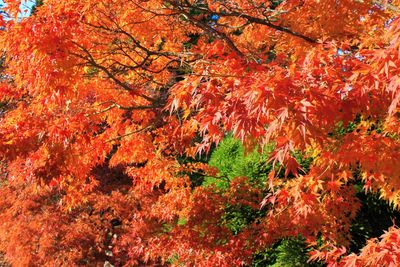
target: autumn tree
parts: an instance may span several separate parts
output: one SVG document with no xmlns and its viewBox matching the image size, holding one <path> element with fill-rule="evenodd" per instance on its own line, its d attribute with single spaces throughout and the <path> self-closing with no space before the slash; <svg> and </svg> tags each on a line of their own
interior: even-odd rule
<svg viewBox="0 0 400 267">
<path fill-rule="evenodd" d="M 302 237 L 307 244 L 316 248 L 312 258 L 325 260 L 333 266 L 397 265 L 399 230 L 391 227 L 381 241 L 370 241 L 359 255 L 345 255 L 351 243 L 350 227 L 360 207 L 356 183 L 366 192 L 373 192 L 397 208 L 400 200 L 399 91 L 399 1 L 312 0 L 304 1 L 206 1 L 184 0 L 42 1 L 30 17 L 19 19 L 20 1 L 11 0 L 6 2 L 1 22 L 0 43 L 2 58 L 0 93 L 1 103 L 8 103 L 7 109 L 0 108 L 0 155 L 2 174 L 0 208 L 0 249 L 14 266 L 66 265 L 102 265 L 106 260 L 115 265 L 144 265 L 226 266 L 250 264 L 255 254 L 283 238 Z M 239 177 L 230 177 L 224 187 L 202 186 L 201 177 L 221 177 L 222 170 L 206 162 L 210 152 L 228 133 L 241 140 L 247 152 L 269 148 L 268 157 L 262 158 L 271 165 L 265 174 L 263 186 L 255 186 L 251 179 L 238 171 Z M 225 223 L 227 207 L 245 207 L 264 212 L 235 232 Z M 300 168 L 307 161 L 307 168 Z"/>
</svg>

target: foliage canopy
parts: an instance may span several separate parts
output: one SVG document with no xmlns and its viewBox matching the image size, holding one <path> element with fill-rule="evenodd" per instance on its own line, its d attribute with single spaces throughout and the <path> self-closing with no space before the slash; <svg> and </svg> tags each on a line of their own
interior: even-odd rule
<svg viewBox="0 0 400 267">
<path fill-rule="evenodd" d="M 166 265 L 205 266 L 250 265 L 257 253 L 279 242 L 296 247 L 301 240 L 314 249 L 312 259 L 324 260 L 331 266 L 399 266 L 400 230 L 393 226 L 378 240 L 370 240 L 358 254 L 350 253 L 352 225 L 360 209 L 360 190 L 377 195 L 398 209 L 400 202 L 400 79 L 400 1 L 356 0 L 300 0 L 286 1 L 238 0 L 73 0 L 69 1 L 43 0 L 28 18 L 18 18 L 21 1 L 8 0 L 2 10 L 0 20 L 0 223 L 0 249 L 14 266 L 66 265 L 101 265 L 106 261 L 119 265 Z M 211 152 L 229 134 L 235 137 L 224 141 L 236 144 L 236 150 L 207 160 Z M 229 156 L 237 165 L 220 165 L 217 158 Z M 224 185 L 211 186 L 213 178 L 227 178 Z"/>
</svg>

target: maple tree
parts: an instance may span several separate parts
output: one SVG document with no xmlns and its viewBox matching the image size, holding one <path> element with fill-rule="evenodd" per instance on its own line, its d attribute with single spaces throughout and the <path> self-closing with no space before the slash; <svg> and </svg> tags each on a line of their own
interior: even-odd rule
<svg viewBox="0 0 400 267">
<path fill-rule="evenodd" d="M 41 1 L 30 17 L 18 18 L 21 1 L 8 0 L 0 21 L 1 66 L 0 71 L 0 194 L 0 249 L 14 266 L 58 265 L 102 265 L 106 260 L 116 265 L 177 265 L 216 266 L 249 265 L 256 254 L 281 239 L 301 236 L 315 250 L 311 259 L 324 260 L 332 266 L 398 266 L 398 228 L 390 228 L 379 242 L 369 241 L 359 255 L 346 253 L 351 242 L 350 227 L 361 206 L 354 183 L 361 183 L 365 192 L 374 192 L 397 208 L 400 202 L 399 157 L 400 46 L 399 1 L 313 0 L 278 1 L 172 0 Z M 211 152 L 229 133 L 240 140 L 249 154 L 256 149 L 268 151 L 268 156 L 251 158 L 270 164 L 256 178 L 245 172 L 238 171 L 226 180 L 222 166 L 206 161 Z M 250 213 L 251 219 L 239 226 L 230 224 L 228 213 L 235 214 Z M 221 187 L 212 182 L 221 179 L 225 181 Z"/>
</svg>

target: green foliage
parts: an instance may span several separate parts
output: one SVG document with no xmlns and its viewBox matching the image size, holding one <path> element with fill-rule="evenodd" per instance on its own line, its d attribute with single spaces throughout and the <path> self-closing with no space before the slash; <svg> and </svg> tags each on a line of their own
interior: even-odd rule
<svg viewBox="0 0 400 267">
<path fill-rule="evenodd" d="M 223 224 L 235 235 L 239 233 L 242 229 L 259 218 L 263 217 L 265 214 L 265 210 L 261 209 L 262 210 L 256 210 L 248 206 L 243 206 L 239 205 L 231 206 L 228 205 L 225 210 L 225 213 L 222 219 Z"/>
<path fill-rule="evenodd" d="M 269 248 L 263 252 L 257 253 L 254 257 L 252 267 L 262 267 L 266 266 L 277 267 L 315 267 L 324 266 L 319 263 L 312 262 L 308 263 L 309 254 L 308 256 L 309 249 L 306 246 L 305 240 L 300 237 L 292 238 L 284 239 L 278 242 L 271 248 Z"/>
<path fill-rule="evenodd" d="M 219 172 L 218 177 L 207 177 L 204 179 L 203 186 L 213 186 L 223 191 L 227 190 L 230 186 L 231 181 L 237 177 L 246 177 L 251 185 L 265 190 L 265 183 L 266 177 L 271 168 L 271 164 L 267 164 L 268 154 L 271 150 L 271 147 L 266 147 L 261 153 L 257 148 L 247 154 L 240 140 L 236 139 L 231 136 L 227 136 L 212 153 L 208 165 L 218 168 Z M 237 234 L 245 227 L 265 214 L 264 210 L 255 209 L 251 207 L 243 205 L 227 205 L 224 216 L 222 218 L 222 222 L 233 234 Z"/>
<path fill-rule="evenodd" d="M 257 148 L 247 153 L 241 142 L 231 136 L 227 136 L 218 146 L 213 152 L 208 163 L 211 166 L 216 167 L 219 171 L 218 177 L 207 177 L 204 179 L 203 186 L 214 186 L 223 191 L 228 189 L 232 180 L 237 177 L 247 177 L 251 185 L 261 189 L 266 190 L 266 177 L 273 167 L 268 163 L 268 158 L 273 146 L 267 146 L 261 151 Z M 306 246 L 304 239 L 300 238 L 288 238 L 275 243 L 273 247 L 267 249 L 259 252 L 254 255 L 252 266 L 294 267 L 299 266 L 321 266 L 316 263 L 307 263 L 309 250 Z M 225 209 L 225 213 L 222 218 L 222 222 L 233 234 L 237 234 L 245 227 L 265 215 L 265 210 L 254 209 L 251 207 L 243 205 L 227 205 Z M 294 156 L 301 166 L 306 173 L 313 159 L 304 157 L 302 153 L 295 153 Z"/>
<path fill-rule="evenodd" d="M 276 262 L 271 266 L 276 267 L 293 267 L 297 266 L 299 267 L 307 265 L 308 256 L 304 241 L 298 238 L 296 239 L 287 239 L 282 241 L 275 251 L 277 255 Z"/>
<path fill-rule="evenodd" d="M 208 165 L 218 168 L 219 172 L 218 177 L 204 177 L 203 186 L 214 186 L 223 191 L 228 189 L 232 180 L 237 177 L 247 177 L 251 185 L 265 190 L 265 179 L 271 169 L 271 165 L 267 164 L 269 153 L 273 147 L 267 147 L 261 152 L 256 149 L 245 154 L 245 149 L 240 141 L 231 136 L 227 136 L 212 153 Z M 350 250 L 357 253 L 366 243 L 369 238 L 381 236 L 384 230 L 391 226 L 395 222 L 400 221 L 400 213 L 387 203 L 380 199 L 378 195 L 370 193 L 366 194 L 362 189 L 362 185 L 356 183 L 358 190 L 357 197 L 362 201 L 362 207 L 353 223 L 351 227 L 352 240 Z M 254 255 L 253 266 L 291 267 L 302 266 L 322 266 L 318 263 L 307 263 L 309 250 L 302 238 L 288 238 L 275 243 L 273 247 L 269 248 Z M 236 235 L 245 227 L 251 223 L 264 216 L 265 211 L 252 208 L 248 206 L 238 205 L 226 205 L 225 212 L 221 222 Z M 334 135 L 339 137 L 354 131 L 359 123 L 360 117 L 345 125 L 340 122 L 335 130 Z M 300 153 L 294 153 L 293 155 L 299 163 L 304 172 L 308 172 L 312 159 L 305 157 Z"/>
<path fill-rule="evenodd" d="M 265 147 L 262 152 L 259 152 L 257 148 L 246 154 L 244 148 L 240 141 L 228 135 L 219 145 L 215 151 L 213 152 L 209 161 L 209 165 L 217 168 L 219 171 L 218 177 L 206 177 L 203 185 L 209 185 L 214 184 L 217 188 L 225 189 L 229 187 L 229 183 L 236 177 L 247 177 L 254 186 L 262 187 L 264 185 L 265 179 L 271 168 L 271 164 L 267 164 L 268 157 L 269 153 L 272 149 L 272 147 Z"/>
<path fill-rule="evenodd" d="M 36 0 L 34 5 L 33 6 L 31 10 L 31 14 L 35 14 L 37 12 L 37 8 L 38 8 L 44 4 L 44 1 L 42 0 Z"/>
<path fill-rule="evenodd" d="M 339 121 L 336 125 L 336 128 L 330 133 L 329 134 L 330 137 L 339 138 L 343 137 L 345 134 L 352 133 L 357 127 L 360 124 L 361 120 L 361 115 L 359 114 L 358 113 L 354 120 L 349 122 L 346 125 L 343 121 Z"/>
<path fill-rule="evenodd" d="M 99 69 L 95 67 L 89 67 L 91 68 L 87 68 L 86 73 L 86 74 L 88 77 L 92 77 L 96 76 L 99 72 Z"/>
<path fill-rule="evenodd" d="M 175 266 L 179 266 L 179 256 L 176 254 L 175 253 L 172 257 L 167 260 L 167 263 L 170 264 L 174 265 Z"/>
</svg>

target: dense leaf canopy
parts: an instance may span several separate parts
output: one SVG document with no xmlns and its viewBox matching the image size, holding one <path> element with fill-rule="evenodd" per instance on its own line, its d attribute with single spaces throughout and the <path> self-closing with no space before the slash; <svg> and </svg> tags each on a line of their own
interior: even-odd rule
<svg viewBox="0 0 400 267">
<path fill-rule="evenodd" d="M 311 258 L 324 260 L 332 266 L 399 266 L 400 229 L 391 227 L 379 241 L 370 240 L 358 255 L 345 252 L 351 243 L 350 227 L 360 208 L 356 183 L 366 192 L 377 194 L 398 209 L 400 202 L 400 27 L 400 1 L 354 0 L 295 0 L 291 1 L 231 0 L 73 0 L 67 1 L 43 0 L 29 17 L 19 18 L 20 1 L 9 0 L 3 9 L 0 28 L 0 249 L 14 266 L 66 265 L 102 265 L 106 260 L 116 265 L 136 266 L 140 265 L 231 266 L 251 264 L 255 254 L 284 238 L 301 236 L 315 250 Z M 229 134 L 245 144 L 236 148 L 249 155 L 236 162 L 237 166 L 219 165 L 216 156 L 208 162 L 212 150 Z M 243 224 L 233 228 L 231 214 L 251 213 Z"/>
</svg>

